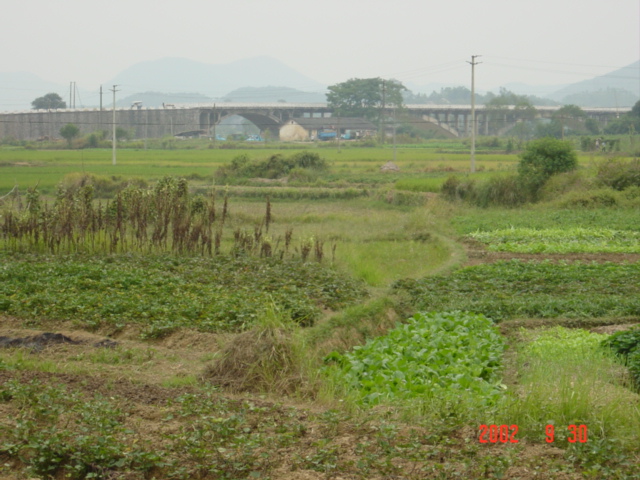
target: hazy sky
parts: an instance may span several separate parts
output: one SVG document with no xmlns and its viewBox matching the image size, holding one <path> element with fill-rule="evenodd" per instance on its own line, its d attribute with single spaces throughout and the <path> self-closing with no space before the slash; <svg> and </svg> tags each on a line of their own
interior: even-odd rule
<svg viewBox="0 0 640 480">
<path fill-rule="evenodd" d="M 385 77 L 419 85 L 437 83 L 470 85 L 470 55 L 481 55 L 476 71 L 476 85 L 479 91 L 514 82 L 555 85 L 591 78 L 629 64 L 640 58 L 640 4 L 638 0 L 425 0 L 204 0 L 109 0 L 8 0 L 3 7 L 0 34 L 2 49 L 0 72 L 28 71 L 66 86 L 74 80 L 79 87 L 93 91 L 113 78 L 117 73 L 138 62 L 166 57 L 184 57 L 206 63 L 219 64 L 259 55 L 269 55 L 321 83 L 332 84 L 352 78 Z"/>
</svg>

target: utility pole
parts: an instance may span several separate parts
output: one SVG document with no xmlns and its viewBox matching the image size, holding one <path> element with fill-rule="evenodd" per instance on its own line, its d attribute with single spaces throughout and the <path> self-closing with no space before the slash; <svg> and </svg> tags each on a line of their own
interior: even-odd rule
<svg viewBox="0 0 640 480">
<path fill-rule="evenodd" d="M 380 135 L 381 143 L 384 144 L 385 136 L 386 132 L 385 131 L 385 126 L 386 126 L 384 118 L 385 117 L 386 101 L 386 81 L 382 79 L 382 99 L 380 119 L 379 125 L 380 131 Z"/>
<path fill-rule="evenodd" d="M 112 137 L 112 165 L 116 166 L 116 93 L 118 90 L 116 89 L 117 85 L 113 85 L 113 87 L 111 90 L 113 93 L 113 104 Z"/>
<path fill-rule="evenodd" d="M 103 93 L 102 84 L 100 87 L 100 111 L 103 111 Z"/>
<path fill-rule="evenodd" d="M 475 59 L 480 55 L 472 55 L 472 59 L 470 63 L 472 67 L 471 90 L 471 165 L 470 169 L 471 173 L 475 173 L 475 146 L 476 128 L 475 105 L 475 65 L 482 62 L 476 62 Z"/>
<path fill-rule="evenodd" d="M 397 164 L 397 158 L 396 139 L 396 130 L 397 126 L 396 119 L 396 111 L 394 106 L 393 113 L 393 162 Z"/>
<path fill-rule="evenodd" d="M 213 135 L 212 137 L 213 147 L 216 148 L 216 134 L 217 136 L 216 130 L 217 118 L 216 109 L 216 105 L 214 102 L 213 109 Z"/>
<path fill-rule="evenodd" d="M 76 82 L 72 81 L 71 83 L 70 81 L 69 100 L 69 109 L 75 109 L 76 107 L 76 102 L 75 98 L 76 94 Z"/>
</svg>

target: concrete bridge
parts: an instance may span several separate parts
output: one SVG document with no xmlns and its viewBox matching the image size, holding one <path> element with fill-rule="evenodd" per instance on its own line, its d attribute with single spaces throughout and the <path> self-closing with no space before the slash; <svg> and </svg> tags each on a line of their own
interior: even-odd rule
<svg viewBox="0 0 640 480">
<path fill-rule="evenodd" d="M 168 105 L 162 108 L 116 108 L 116 125 L 132 131 L 134 138 L 141 139 L 190 134 L 195 135 L 212 135 L 215 126 L 225 119 L 234 115 L 243 117 L 255 124 L 262 131 L 270 131 L 272 138 L 278 138 L 280 127 L 292 119 L 330 117 L 333 111 L 324 103 L 306 104 L 272 103 L 261 104 L 224 103 L 216 105 L 207 104 Z M 111 131 L 113 124 L 113 113 L 111 109 L 67 109 L 63 110 L 36 110 L 17 112 L 0 113 L 0 139 L 35 140 L 46 138 L 60 138 L 59 130 L 69 122 L 78 126 L 82 135 L 101 130 Z M 407 105 L 402 113 L 405 120 L 430 126 L 447 137 L 465 137 L 471 134 L 471 107 L 467 105 Z M 513 106 L 498 110 L 488 108 L 479 104 L 476 108 L 477 134 L 482 135 L 495 135 L 522 120 L 522 111 Z M 628 108 L 582 108 L 589 118 L 593 118 L 604 124 L 631 110 Z M 535 107 L 536 118 L 549 118 L 561 107 Z M 389 108 L 387 114 L 392 114 Z"/>
</svg>

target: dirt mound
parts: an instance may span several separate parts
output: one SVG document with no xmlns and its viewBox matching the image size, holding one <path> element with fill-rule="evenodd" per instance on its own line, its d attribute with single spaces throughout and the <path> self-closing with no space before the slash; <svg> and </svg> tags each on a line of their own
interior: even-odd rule
<svg viewBox="0 0 640 480">
<path fill-rule="evenodd" d="M 85 344 L 85 341 L 75 340 L 65 335 L 58 333 L 45 332 L 36 335 L 21 337 L 16 337 L 0 336 L 0 348 L 7 348 L 18 347 L 27 348 L 38 351 L 48 346 L 64 344 L 78 345 Z M 93 343 L 93 346 L 99 348 L 114 348 L 118 343 L 107 339 Z"/>
</svg>

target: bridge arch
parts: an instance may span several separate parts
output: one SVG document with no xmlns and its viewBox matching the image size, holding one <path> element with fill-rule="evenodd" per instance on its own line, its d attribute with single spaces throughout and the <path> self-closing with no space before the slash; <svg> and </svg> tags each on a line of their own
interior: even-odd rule
<svg viewBox="0 0 640 480">
<path fill-rule="evenodd" d="M 425 114 L 418 117 L 425 123 L 431 124 L 437 127 L 444 134 L 448 137 L 453 137 L 457 138 L 460 137 L 460 133 L 456 129 L 452 127 L 446 122 L 442 122 L 437 118 Z"/>
<path fill-rule="evenodd" d="M 248 120 L 259 128 L 261 132 L 269 131 L 272 138 L 278 139 L 280 127 L 282 123 L 282 119 L 270 113 L 258 112 L 247 110 L 246 111 L 235 109 L 231 110 L 219 109 L 206 109 L 200 111 L 199 120 L 201 129 L 210 132 L 214 125 L 219 125 L 225 119 L 234 116 L 239 116 Z"/>
</svg>

